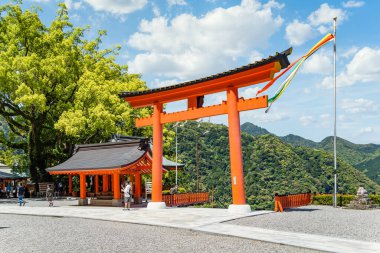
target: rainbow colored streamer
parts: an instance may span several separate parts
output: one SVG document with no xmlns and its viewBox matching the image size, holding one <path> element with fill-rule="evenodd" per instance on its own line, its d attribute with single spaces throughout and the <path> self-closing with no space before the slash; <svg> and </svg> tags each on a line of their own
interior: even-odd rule
<svg viewBox="0 0 380 253">
<path fill-rule="evenodd" d="M 269 88 L 282 76 L 290 70 L 291 70 L 288 76 L 287 77 L 281 84 L 273 96 L 273 97 L 269 98 L 268 101 L 270 105 L 266 112 L 267 112 L 273 103 L 274 102 L 282 95 L 285 89 L 289 86 L 296 74 L 299 70 L 300 68 L 306 60 L 323 46 L 334 38 L 333 34 L 329 33 L 310 49 L 307 54 L 306 54 L 295 61 L 291 64 L 282 72 L 272 80 L 262 89 L 257 92 L 256 96 L 261 93 L 265 91 Z"/>
</svg>

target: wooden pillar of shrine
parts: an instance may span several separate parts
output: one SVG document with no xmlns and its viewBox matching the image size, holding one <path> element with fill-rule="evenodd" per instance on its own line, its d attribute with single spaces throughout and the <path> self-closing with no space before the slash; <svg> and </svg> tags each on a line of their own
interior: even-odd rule
<svg viewBox="0 0 380 253">
<path fill-rule="evenodd" d="M 142 191 L 141 178 L 141 174 L 139 173 L 135 173 L 135 190 L 134 203 L 139 204 L 143 203 L 142 202 L 142 198 L 141 195 Z"/>
<path fill-rule="evenodd" d="M 163 106 L 162 103 L 154 103 L 153 106 L 153 148 L 152 171 L 152 202 L 149 202 L 147 208 L 150 209 L 160 209 L 166 207 L 165 202 L 162 202 L 162 171 L 163 141 L 163 127 L 161 121 L 161 114 L 163 110 Z"/>
<path fill-rule="evenodd" d="M 71 195 L 72 195 L 72 175 L 68 175 L 68 194 Z"/>
<path fill-rule="evenodd" d="M 108 183 L 109 176 L 107 175 L 103 175 L 103 182 L 102 186 L 104 194 L 106 192 L 108 192 L 109 188 L 109 181 Z"/>
<path fill-rule="evenodd" d="M 98 195 L 99 191 L 99 176 L 97 175 L 95 175 L 95 194 Z"/>
<path fill-rule="evenodd" d="M 243 163 L 241 142 L 240 121 L 239 113 L 237 105 L 238 101 L 238 89 L 235 87 L 229 87 L 227 90 L 227 98 L 228 120 L 229 135 L 230 155 L 230 167 L 232 191 L 232 196 L 233 204 L 228 208 L 234 211 L 238 211 L 235 209 L 241 209 L 242 212 L 250 211 L 250 206 L 246 205 L 244 185 Z"/>
<path fill-rule="evenodd" d="M 80 175 L 80 198 L 78 204 L 79 205 L 86 205 L 88 204 L 86 194 L 86 175 L 82 173 Z"/>
<path fill-rule="evenodd" d="M 114 195 L 112 202 L 112 206 L 121 206 L 121 202 L 120 185 L 120 175 L 118 171 L 115 171 L 113 174 L 112 180 L 113 184 L 113 197 Z"/>
</svg>

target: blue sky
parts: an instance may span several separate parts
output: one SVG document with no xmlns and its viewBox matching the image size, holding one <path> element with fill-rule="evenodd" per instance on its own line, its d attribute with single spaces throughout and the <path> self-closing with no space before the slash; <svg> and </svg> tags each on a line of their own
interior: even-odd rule
<svg viewBox="0 0 380 253">
<path fill-rule="evenodd" d="M 356 143 L 380 143 L 380 115 L 379 111 L 380 49 L 379 17 L 380 1 L 292 1 L 279 0 L 275 1 L 259 0 L 226 1 L 220 0 L 164 0 L 160 1 L 140 0 L 66 0 L 72 22 L 77 26 L 91 25 L 91 31 L 86 35 L 92 39 L 100 29 L 109 31 L 104 40 L 103 47 L 121 45 L 122 49 L 117 61 L 123 64 L 128 64 L 130 72 L 140 73 L 150 88 L 168 85 L 190 80 L 242 66 L 293 46 L 291 61 L 304 54 L 321 38 L 327 33 L 332 31 L 332 17 L 338 16 L 337 42 L 338 110 L 337 132 L 339 136 Z M 265 128 L 278 135 L 295 134 L 317 141 L 333 134 L 332 43 L 330 43 L 308 60 L 284 94 L 273 106 L 269 113 L 265 114 L 263 109 L 241 113 L 241 123 L 250 122 Z M 32 4 L 42 7 L 41 17 L 47 25 L 54 18 L 57 2 L 53 0 L 24 1 L 24 6 L 28 7 Z M 240 90 L 239 96 L 254 97 L 261 84 Z M 220 103 L 225 97 L 224 93 L 206 96 L 206 105 Z M 167 112 L 185 109 L 184 102 L 177 102 L 167 106 Z M 218 116 L 202 120 L 218 123 L 227 124 L 227 116 Z M 278 85 L 265 93 L 271 96 Z"/>
</svg>

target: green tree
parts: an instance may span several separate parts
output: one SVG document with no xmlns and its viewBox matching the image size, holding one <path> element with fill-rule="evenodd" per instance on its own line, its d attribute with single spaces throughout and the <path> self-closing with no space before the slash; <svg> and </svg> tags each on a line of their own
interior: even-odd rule
<svg viewBox="0 0 380 253">
<path fill-rule="evenodd" d="M 127 73 L 127 67 L 115 63 L 115 57 L 120 47 L 100 50 L 101 39 L 106 33 L 101 30 L 97 39 L 91 40 L 84 39 L 87 28 L 74 27 L 69 21 L 67 9 L 64 4 L 59 5 L 56 17 L 48 27 L 40 21 L 37 8 L 22 11 L 20 0 L 0 7 L 0 114 L 5 120 L 10 130 L 7 134 L 0 130 L 0 141 L 8 148 L 23 150 L 29 159 L 29 168 L 32 179 L 36 182 L 49 179 L 45 169 L 49 166 L 60 162 L 72 152 L 73 144 L 99 141 L 108 139 L 112 133 L 124 133 L 131 134 L 138 131 L 133 127 L 133 116 L 147 113 L 148 109 L 137 111 L 133 110 L 116 95 L 122 91 L 147 89 L 145 85 L 138 75 L 131 75 Z"/>
</svg>

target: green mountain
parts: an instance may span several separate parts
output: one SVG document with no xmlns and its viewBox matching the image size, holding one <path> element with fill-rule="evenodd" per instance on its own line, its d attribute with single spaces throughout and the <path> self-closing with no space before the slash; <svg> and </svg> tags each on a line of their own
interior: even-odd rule
<svg viewBox="0 0 380 253">
<path fill-rule="evenodd" d="M 247 201 L 253 208 L 260 209 L 272 208 L 274 194 L 300 193 L 309 191 L 323 193 L 331 193 L 333 188 L 333 157 L 329 152 L 303 147 L 296 147 L 284 142 L 278 137 L 270 134 L 254 136 L 242 132 L 243 159 L 244 163 L 245 186 Z M 203 123 L 198 127 L 198 123 L 188 122 L 186 127 L 178 128 L 178 147 L 179 161 L 185 164 L 185 170 L 179 173 L 179 185 L 193 191 L 197 190 L 197 173 L 199 180 L 199 190 L 213 191 L 215 200 L 218 206 L 225 206 L 231 202 L 231 186 L 229 158 L 229 149 L 228 130 L 227 126 Z M 347 193 L 355 193 L 359 185 L 364 185 L 368 191 L 379 191 L 380 187 L 361 172 L 339 158 L 338 163 L 338 190 Z M 170 172 L 164 181 L 166 188 L 174 184 L 174 172 Z M 169 158 L 174 159 L 175 145 L 171 145 L 169 151 Z"/>
<path fill-rule="evenodd" d="M 372 144 L 355 144 L 337 136 L 337 154 L 338 158 L 344 160 L 353 166 L 357 169 L 362 171 L 371 179 L 380 184 L 380 162 L 380 145 Z M 304 138 L 299 136 L 291 134 L 283 137 L 279 137 L 285 142 L 294 146 L 308 147 L 310 148 L 327 151 L 331 153 L 333 152 L 333 137 L 331 136 L 327 137 L 320 142 L 315 142 Z M 243 123 L 247 129 L 256 127 L 253 123 Z"/>
<path fill-rule="evenodd" d="M 241 131 L 245 132 L 253 136 L 268 134 L 270 134 L 270 132 L 265 129 L 248 122 L 247 122 L 241 125 Z"/>
<path fill-rule="evenodd" d="M 355 165 L 356 168 L 363 172 L 371 179 L 380 184 L 380 155 L 376 157 Z"/>
<path fill-rule="evenodd" d="M 302 146 L 312 148 L 316 148 L 318 147 L 318 143 L 315 142 L 304 138 L 296 135 L 290 134 L 283 137 L 279 137 L 285 142 L 291 144 L 295 146 Z"/>
</svg>

